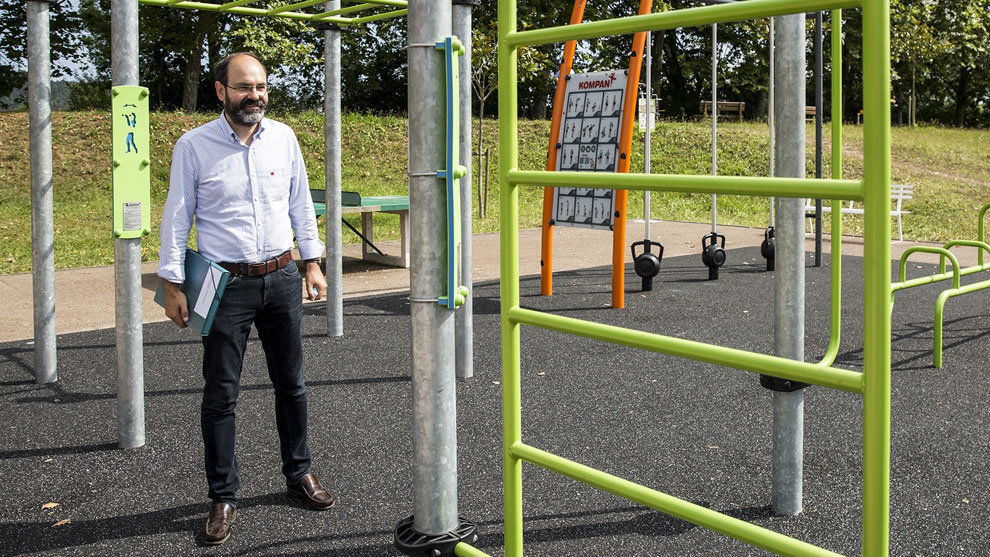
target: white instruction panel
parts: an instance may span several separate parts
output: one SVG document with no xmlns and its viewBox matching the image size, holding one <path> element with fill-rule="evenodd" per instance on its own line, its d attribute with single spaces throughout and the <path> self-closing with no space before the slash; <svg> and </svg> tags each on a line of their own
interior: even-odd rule
<svg viewBox="0 0 990 557">
<path fill-rule="evenodd" d="M 618 145 L 627 77 L 625 69 L 570 75 L 565 88 L 565 101 L 557 144 L 557 171 L 616 172 L 619 153 Z M 611 229 L 614 219 L 614 189 L 559 187 L 554 192 L 552 219 L 556 225 Z"/>
</svg>

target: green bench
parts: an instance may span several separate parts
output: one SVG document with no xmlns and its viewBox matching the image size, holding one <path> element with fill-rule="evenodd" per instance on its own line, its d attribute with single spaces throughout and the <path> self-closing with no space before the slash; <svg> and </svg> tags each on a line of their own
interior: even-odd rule
<svg viewBox="0 0 990 557">
<path fill-rule="evenodd" d="M 409 268 L 409 196 L 361 196 L 360 205 L 342 205 L 341 210 L 342 214 L 355 213 L 361 213 L 361 231 L 358 235 L 362 238 L 362 260 L 405 268 Z M 373 216 L 375 212 L 398 214 L 400 221 L 400 255 L 385 254 L 373 244 Z M 311 188 L 310 191 L 313 202 L 315 214 L 318 218 L 326 214 L 326 199 L 324 190 Z"/>
</svg>

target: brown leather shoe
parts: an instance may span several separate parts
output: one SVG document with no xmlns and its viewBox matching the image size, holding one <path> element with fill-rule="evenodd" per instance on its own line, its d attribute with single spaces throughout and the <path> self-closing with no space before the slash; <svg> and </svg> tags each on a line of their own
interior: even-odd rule
<svg viewBox="0 0 990 557">
<path fill-rule="evenodd" d="M 224 543 L 229 537 L 231 533 L 231 526 L 236 514 L 236 508 L 229 503 L 221 502 L 212 505 L 201 535 L 201 541 L 206 545 L 218 545 Z"/>
<path fill-rule="evenodd" d="M 313 510 L 325 510 L 331 508 L 335 502 L 334 498 L 323 488 L 316 476 L 311 473 L 308 473 L 302 477 L 298 483 L 292 484 L 287 484 L 287 492 L 289 496 L 299 499 L 309 508 Z"/>
</svg>

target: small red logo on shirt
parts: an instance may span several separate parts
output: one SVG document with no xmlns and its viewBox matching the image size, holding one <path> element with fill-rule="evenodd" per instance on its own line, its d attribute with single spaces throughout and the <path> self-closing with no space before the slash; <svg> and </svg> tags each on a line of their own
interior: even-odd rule
<svg viewBox="0 0 990 557">
<path fill-rule="evenodd" d="M 273 171 L 269 174 L 272 176 L 276 175 L 275 174 L 275 172 Z"/>
</svg>

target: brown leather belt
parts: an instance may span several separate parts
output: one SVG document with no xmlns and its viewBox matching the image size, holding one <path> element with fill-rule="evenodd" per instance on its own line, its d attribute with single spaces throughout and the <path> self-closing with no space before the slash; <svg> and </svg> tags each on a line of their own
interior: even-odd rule
<svg viewBox="0 0 990 557">
<path fill-rule="evenodd" d="M 261 276 L 277 270 L 293 262 L 291 250 L 289 250 L 276 257 L 270 259 L 259 263 L 245 263 L 219 262 L 218 265 L 229 271 L 233 276 Z"/>
</svg>

